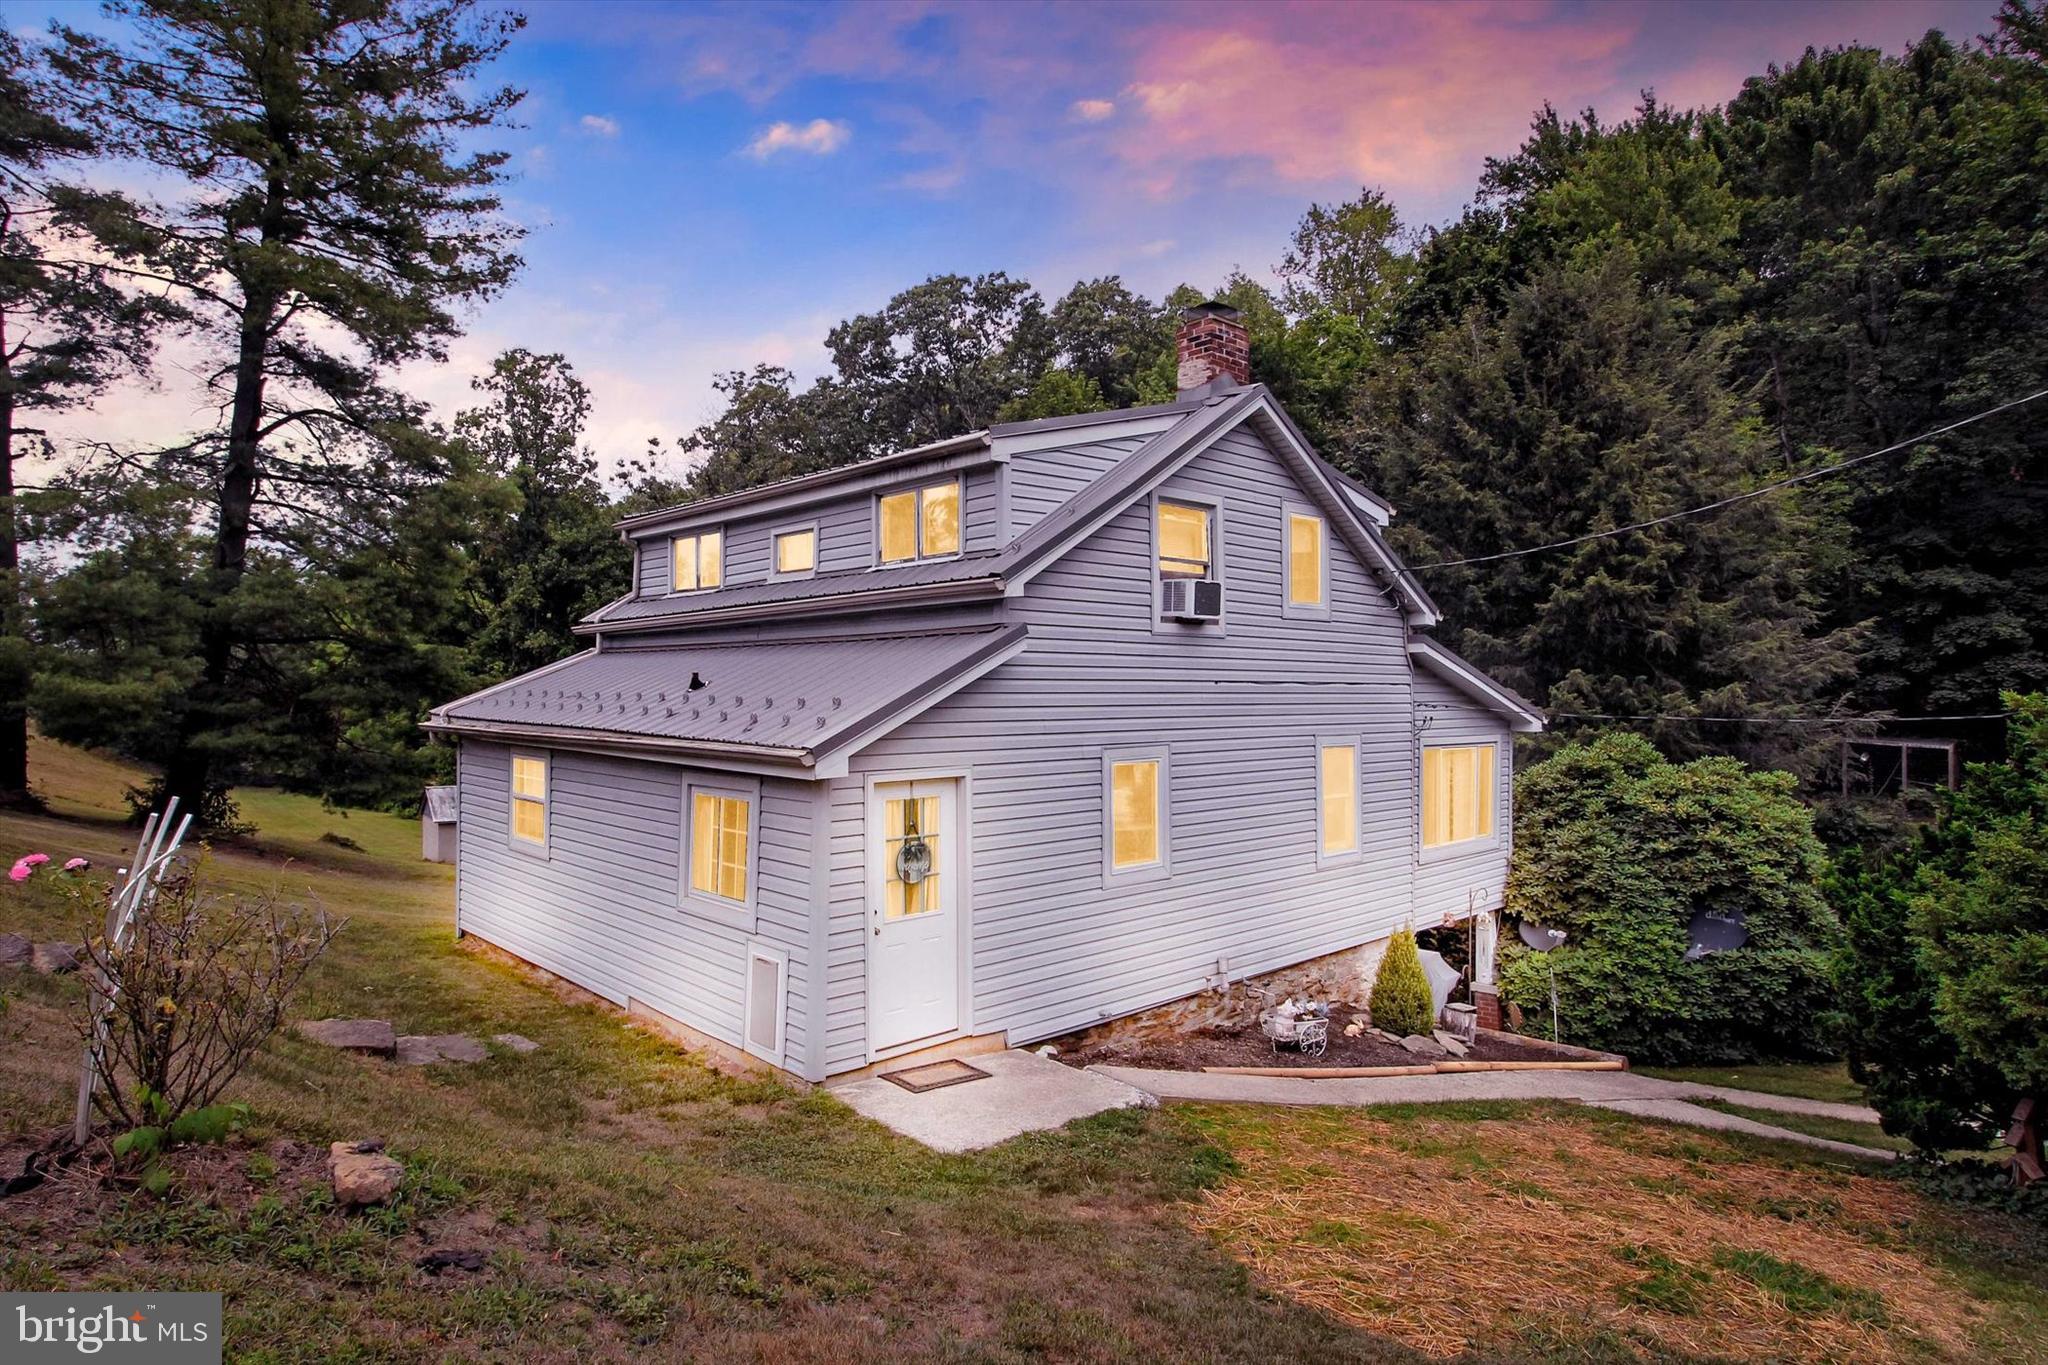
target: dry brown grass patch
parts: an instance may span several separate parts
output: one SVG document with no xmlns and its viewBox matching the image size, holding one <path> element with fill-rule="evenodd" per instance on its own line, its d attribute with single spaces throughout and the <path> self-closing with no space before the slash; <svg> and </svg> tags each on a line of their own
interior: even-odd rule
<svg viewBox="0 0 2048 1365">
<path fill-rule="evenodd" d="M 1351 1110 L 1250 1117 L 1214 1111 L 1216 1134 L 1234 1148 L 1243 1173 L 1196 1204 L 1195 1221 L 1277 1291 L 1439 1357 L 1542 1330 L 1575 1339 L 1610 1331 L 1650 1349 L 1754 1359 L 1891 1361 L 1908 1357 L 1972 1358 L 1988 1313 L 1953 1278 L 1908 1252 L 1898 1231 L 1928 1210 L 1922 1198 L 1895 1182 L 1844 1170 L 1758 1159 L 1712 1137 L 1550 1111 L 1509 1119 L 1379 1119 Z"/>
</svg>

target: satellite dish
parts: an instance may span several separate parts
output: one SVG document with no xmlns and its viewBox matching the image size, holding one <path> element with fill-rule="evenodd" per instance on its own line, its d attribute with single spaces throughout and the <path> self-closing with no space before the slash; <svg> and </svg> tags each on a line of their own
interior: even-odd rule
<svg viewBox="0 0 2048 1365">
<path fill-rule="evenodd" d="M 1688 928 L 1689 946 L 1683 956 L 1684 961 L 1693 962 L 1713 953 L 1726 951 L 1742 947 L 1749 937 L 1743 912 L 1736 910 L 1722 914 L 1702 909 L 1693 915 Z"/>
</svg>

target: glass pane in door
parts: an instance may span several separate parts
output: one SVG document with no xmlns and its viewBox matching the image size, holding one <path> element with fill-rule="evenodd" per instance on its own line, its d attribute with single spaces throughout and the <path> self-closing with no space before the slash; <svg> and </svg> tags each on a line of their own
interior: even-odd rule
<svg viewBox="0 0 2048 1365">
<path fill-rule="evenodd" d="M 940 908 L 939 801 L 937 797 L 910 797 L 885 799 L 884 880 L 883 914 L 888 921 L 929 913 Z M 913 872 L 919 863 L 925 870 L 921 878 L 906 881 L 903 872 Z M 903 857 L 906 844 L 914 849 L 921 843 L 924 856 Z"/>
</svg>

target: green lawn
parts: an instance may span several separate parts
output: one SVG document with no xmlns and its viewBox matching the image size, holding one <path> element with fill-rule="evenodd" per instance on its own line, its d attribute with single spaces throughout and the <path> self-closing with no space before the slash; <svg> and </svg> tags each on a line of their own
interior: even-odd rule
<svg viewBox="0 0 2048 1365">
<path fill-rule="evenodd" d="M 1881 1360 L 1889 1344 L 1856 1259 L 1873 1237 L 1891 1248 L 1901 1285 L 1878 1305 L 1916 1333 L 1995 1357 L 2016 1332 L 2046 1333 L 2038 1249 L 2013 1224 L 1940 1209 L 1903 1185 L 1803 1156 L 1590 1112 L 1493 1105 L 1367 1113 L 1184 1107 L 1116 1113 L 969 1156 L 938 1156 L 857 1117 L 827 1094 L 719 1074 L 597 1004 L 453 938 L 450 868 L 419 862 L 413 821 L 327 811 L 303 797 L 240 793 L 255 840 L 216 852 L 211 877 L 229 891 L 276 887 L 350 921 L 295 1012 L 390 1017 L 402 1031 L 519 1032 L 542 1043 L 539 1053 L 415 1071 L 276 1038 L 230 1094 L 252 1106 L 253 1126 L 230 1145 L 178 1155 L 167 1199 L 79 1175 L 0 1202 L 0 1289 L 195 1288 L 225 1293 L 230 1358 L 266 1362 L 628 1359 L 1421 1361 L 1417 1348 L 1487 1360 L 1683 1359 L 1681 1331 L 1613 1286 L 1663 1274 L 1648 1260 L 1514 1312 L 1475 1290 L 1437 1317 L 1440 1290 L 1476 1268 L 1573 1268 L 1550 1249 L 1609 1203 L 1616 1171 L 1636 1171 L 1659 1209 L 1622 1239 L 1648 1246 L 1673 1209 L 1775 1201 L 1749 1222 L 1714 1226 L 1726 1265 L 1668 1249 L 1675 1296 L 1770 1280 L 1797 1288 L 1807 1315 Z M 76 979 L 0 977 L 0 1158 L 12 1169 L 29 1143 L 64 1121 L 75 1058 Z M 116 766 L 43 744 L 37 774 L 57 814 L 0 817 L 0 853 L 87 854 L 102 874 L 126 858 Z M 362 1216 L 337 1212 L 323 1184 L 327 1142 L 382 1137 L 410 1171 L 398 1203 Z M 70 932 L 81 909 L 48 870 L 23 886 L 0 883 L 0 927 L 45 938 Z M 1308 1264 L 1350 1297 L 1276 1273 L 1263 1241 L 1298 1234 Z M 487 1251 L 484 1271 L 430 1276 L 413 1263 L 435 1247 Z M 1793 1359 L 1813 1340 L 1775 1309 L 1758 1320 Z M 1961 1327 L 1922 1301 L 1929 1283 L 1976 1316 Z M 1335 1210 L 1296 1230 L 1297 1212 L 1327 1203 Z M 1610 1237 L 1586 1253 L 1618 1267 Z M 332 831 L 363 845 L 360 854 L 320 839 Z M 1368 1221 L 1359 1201 L 1392 1201 Z M 1498 1228 L 1459 1221 L 1513 1215 Z"/>
<path fill-rule="evenodd" d="M 1866 1103 L 1862 1087 L 1849 1078 L 1845 1064 L 1835 1063 L 1683 1067 L 1667 1068 L 1640 1066 L 1632 1068 L 1638 1074 L 1663 1079 L 1737 1088 L 1784 1096 L 1858 1105 Z"/>
</svg>

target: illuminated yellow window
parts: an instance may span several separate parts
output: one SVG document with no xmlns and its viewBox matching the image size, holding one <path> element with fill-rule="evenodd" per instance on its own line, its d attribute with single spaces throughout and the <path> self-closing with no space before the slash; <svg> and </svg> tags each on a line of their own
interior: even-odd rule
<svg viewBox="0 0 2048 1365">
<path fill-rule="evenodd" d="M 1464 746 L 1429 746 L 1423 752 L 1422 826 L 1424 847 L 1435 847 L 1490 837 L 1494 831 L 1494 786 L 1497 750 L 1493 744 Z"/>
<path fill-rule="evenodd" d="M 1193 577 L 1204 578 L 1211 576 L 1211 514 L 1209 509 L 1161 500 L 1157 506 L 1158 573 L 1161 578 Z"/>
<path fill-rule="evenodd" d="M 940 891 L 941 870 L 939 824 L 939 800 L 935 797 L 892 798 L 885 801 L 884 895 L 883 918 L 893 920 L 925 914 L 941 908 Z M 900 875 L 900 853 L 907 840 L 920 839 L 928 849 L 927 873 L 917 882 L 905 882 Z"/>
<path fill-rule="evenodd" d="M 920 492 L 922 537 L 921 553 L 927 557 L 958 553 L 960 546 L 960 487 L 956 481 L 925 488 Z"/>
<path fill-rule="evenodd" d="M 959 553 L 961 537 L 960 486 L 955 480 L 918 489 L 889 494 L 879 500 L 879 544 L 881 560 L 884 564 Z"/>
<path fill-rule="evenodd" d="M 512 834 L 516 840 L 545 847 L 547 834 L 547 760 L 542 756 L 514 755 L 512 759 Z"/>
<path fill-rule="evenodd" d="M 745 798 L 700 790 L 693 792 L 691 838 L 691 889 L 695 892 L 739 903 L 747 899 L 747 882 L 750 803 Z"/>
<path fill-rule="evenodd" d="M 1160 863 L 1160 761 L 1153 759 L 1113 762 L 1111 776 L 1112 869 L 1121 870 Z"/>
<path fill-rule="evenodd" d="M 1323 746 L 1320 751 L 1321 808 L 1322 816 L 1322 850 L 1327 854 L 1355 851 L 1359 843 L 1357 749 L 1353 744 Z"/>
<path fill-rule="evenodd" d="M 1325 598 L 1324 571 L 1324 522 L 1321 517 L 1291 512 L 1288 516 L 1288 602 L 1295 606 L 1322 606 Z"/>
<path fill-rule="evenodd" d="M 694 591 L 719 587 L 722 579 L 722 537 L 721 532 L 712 531 L 672 538 L 672 590 L 678 592 Z"/>
<path fill-rule="evenodd" d="M 816 532 L 812 528 L 777 534 L 774 544 L 775 569 L 778 574 L 801 574 L 813 571 L 816 563 Z"/>
</svg>

